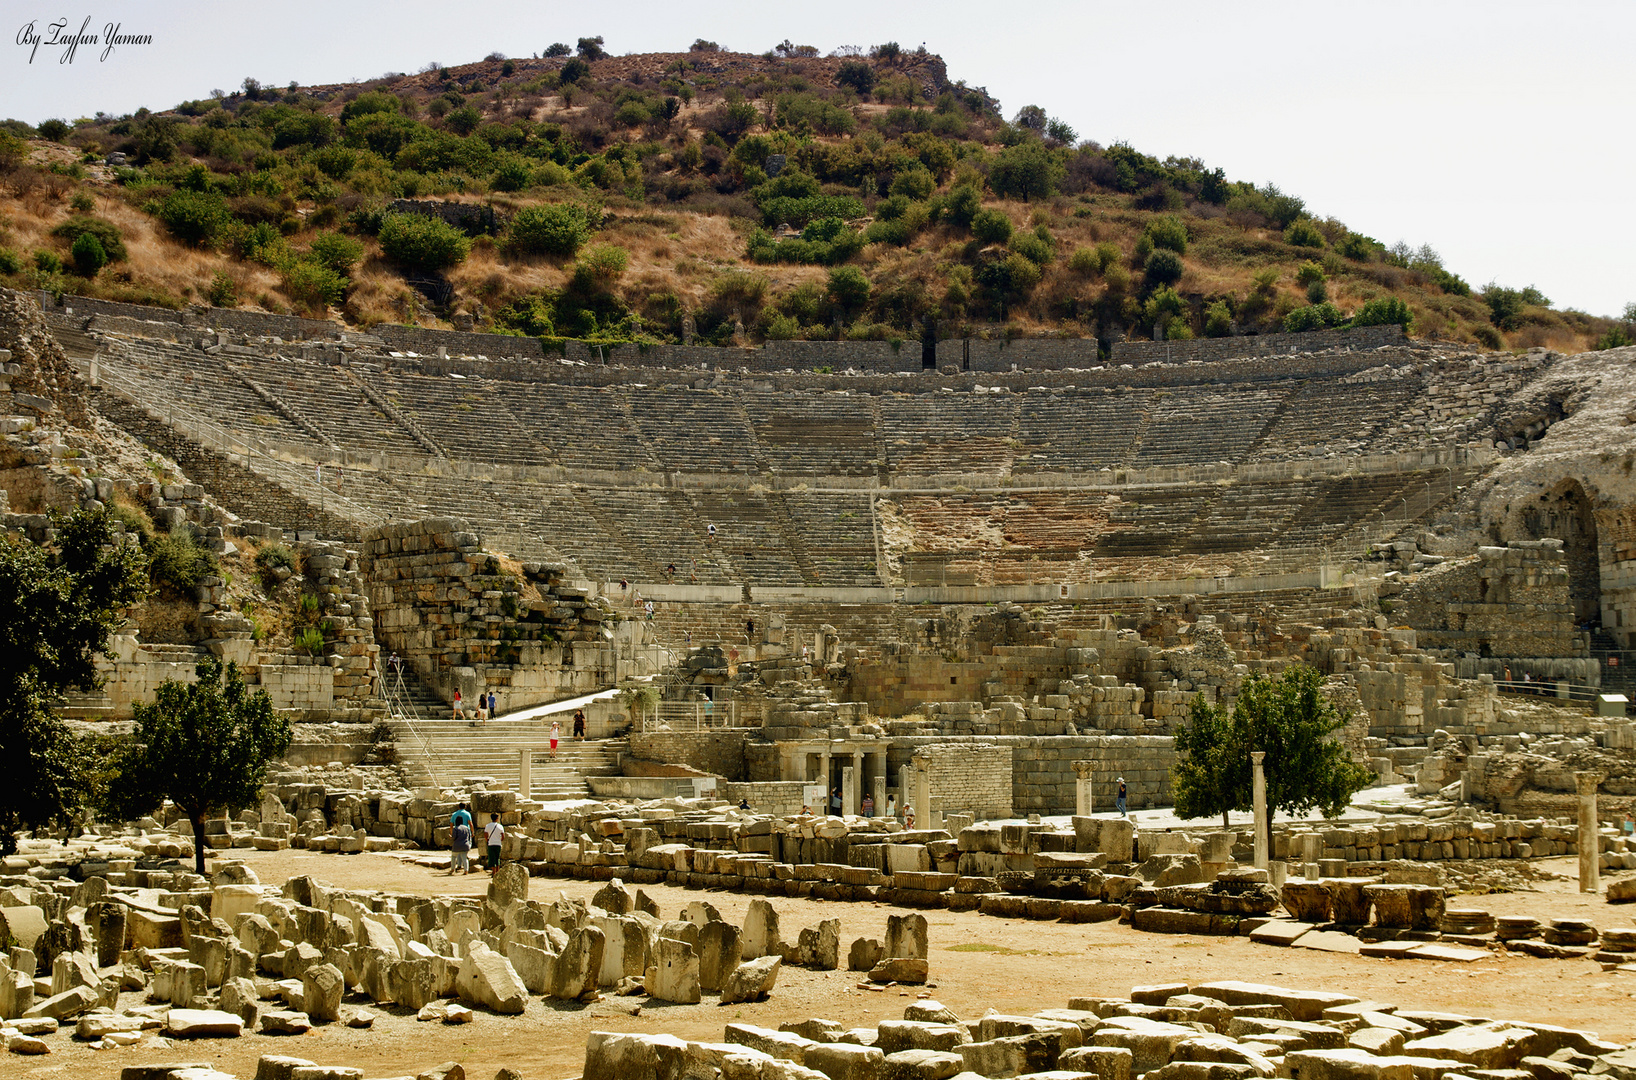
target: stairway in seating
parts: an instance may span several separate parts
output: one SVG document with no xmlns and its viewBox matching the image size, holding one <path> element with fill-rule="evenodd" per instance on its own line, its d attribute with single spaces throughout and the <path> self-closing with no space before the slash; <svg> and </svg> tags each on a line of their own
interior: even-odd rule
<svg viewBox="0 0 1636 1080">
<path fill-rule="evenodd" d="M 407 767 L 424 766 L 438 787 L 456 787 L 469 777 L 488 777 L 512 789 L 518 788 L 520 752 L 526 749 L 535 752 L 531 769 L 532 791 L 529 797 L 545 800 L 587 798 L 591 794 L 585 776 L 621 776 L 620 761 L 629 748 L 627 739 L 571 739 L 571 715 L 559 715 L 563 731 L 555 763 L 549 759 L 550 719 L 508 721 L 503 718 L 477 726 L 447 719 L 441 711 L 436 719 L 415 721 L 413 733 L 402 720 L 389 721 L 398 733 L 398 754 Z"/>
</svg>

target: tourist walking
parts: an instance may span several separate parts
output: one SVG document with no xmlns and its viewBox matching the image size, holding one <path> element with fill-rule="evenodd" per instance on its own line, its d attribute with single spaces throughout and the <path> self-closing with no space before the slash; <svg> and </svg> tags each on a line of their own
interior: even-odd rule
<svg viewBox="0 0 1636 1080">
<path fill-rule="evenodd" d="M 861 807 L 862 816 L 866 818 L 873 818 L 874 814 L 874 802 L 871 795 L 865 794 L 862 800 Z"/>
<path fill-rule="evenodd" d="M 491 820 L 485 828 L 485 838 L 488 856 L 488 870 L 491 875 L 495 873 L 500 865 L 501 855 L 501 847 L 505 831 L 497 813 L 490 813 Z"/>
<path fill-rule="evenodd" d="M 462 819 L 454 824 L 451 833 L 451 860 L 449 876 L 470 872 L 469 853 L 472 843 L 472 832 L 470 824 Z"/>
<path fill-rule="evenodd" d="M 1126 782 L 1123 777 L 1119 777 L 1116 795 L 1116 805 L 1118 810 L 1122 817 L 1127 816 L 1127 804 L 1128 790 Z"/>
<path fill-rule="evenodd" d="M 462 717 L 463 712 L 462 705 L 462 697 L 458 687 L 454 692 L 452 701 L 453 711 L 453 719 L 458 722 Z"/>
<path fill-rule="evenodd" d="M 830 812 L 832 816 L 842 816 L 842 800 L 841 789 L 837 787 L 833 789 L 829 802 L 830 808 Z"/>
<path fill-rule="evenodd" d="M 560 721 L 554 720 L 551 726 L 550 733 L 550 756 L 552 760 L 556 760 L 557 754 L 558 744 L 560 736 Z"/>
<path fill-rule="evenodd" d="M 583 709 L 579 709 L 575 711 L 573 718 L 573 734 L 575 738 L 582 739 L 586 736 L 586 717 Z"/>
<path fill-rule="evenodd" d="M 464 826 L 468 850 L 471 846 L 474 834 L 474 826 L 467 802 L 460 802 L 451 816 L 451 824 L 456 831 Z M 469 860 L 465 863 L 467 872 L 471 872 Z"/>
<path fill-rule="evenodd" d="M 495 693 L 491 690 L 488 694 L 487 702 L 488 706 L 488 712 L 491 719 L 496 716 L 496 709 L 497 699 Z"/>
</svg>

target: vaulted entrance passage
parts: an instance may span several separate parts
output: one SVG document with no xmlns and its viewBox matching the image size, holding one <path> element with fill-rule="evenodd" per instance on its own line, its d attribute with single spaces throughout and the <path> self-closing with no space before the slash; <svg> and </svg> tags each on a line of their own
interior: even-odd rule
<svg viewBox="0 0 1636 1080">
<path fill-rule="evenodd" d="M 1523 510 L 1518 520 L 1521 535 L 1511 538 L 1523 540 L 1553 538 L 1562 540 L 1565 560 L 1569 576 L 1569 590 L 1576 626 L 1601 626 L 1601 599 L 1600 560 L 1597 525 L 1589 498 L 1578 481 L 1566 480 L 1539 496 L 1536 502 Z"/>
</svg>

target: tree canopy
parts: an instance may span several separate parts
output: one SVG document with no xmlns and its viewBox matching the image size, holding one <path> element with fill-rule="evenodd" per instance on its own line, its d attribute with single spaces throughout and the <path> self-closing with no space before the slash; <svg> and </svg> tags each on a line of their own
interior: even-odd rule
<svg viewBox="0 0 1636 1080">
<path fill-rule="evenodd" d="M 66 689 L 92 690 L 98 682 L 93 659 L 119 624 L 123 608 L 141 598 L 148 586 L 144 558 L 137 547 L 120 542 L 107 511 L 79 511 L 56 521 L 56 540 L 43 546 L 10 536 L 0 538 L 0 759 L 7 761 L 6 783 L 0 786 L 0 852 L 15 852 L 17 831 L 68 821 L 83 805 L 84 755 L 77 740 L 53 709 Z"/>
<path fill-rule="evenodd" d="M 212 656 L 197 664 L 197 681 L 189 684 L 167 679 L 157 690 L 153 704 L 135 704 L 136 733 L 115 764 L 108 800 L 116 816 L 129 818 L 153 811 L 168 797 L 192 822 L 197 872 L 204 874 L 204 823 L 210 815 L 245 809 L 256 803 L 269 764 L 287 751 L 292 735 L 289 720 L 274 711 L 265 689 L 248 689 L 235 663 L 225 665 Z"/>
<path fill-rule="evenodd" d="M 1352 761 L 1347 748 L 1330 736 L 1347 721 L 1321 692 L 1323 675 L 1312 667 L 1294 666 L 1275 679 L 1255 675 L 1244 681 L 1230 714 L 1199 696 L 1193 702 L 1189 723 L 1175 734 L 1179 758 L 1172 770 L 1172 790 L 1178 816 L 1192 818 L 1221 814 L 1225 825 L 1229 810 L 1248 811 L 1253 805 L 1253 773 L 1249 753 L 1263 750 L 1269 811 L 1307 812 L 1318 808 L 1327 818 L 1340 814 L 1354 793 L 1369 785 L 1374 773 Z"/>
</svg>

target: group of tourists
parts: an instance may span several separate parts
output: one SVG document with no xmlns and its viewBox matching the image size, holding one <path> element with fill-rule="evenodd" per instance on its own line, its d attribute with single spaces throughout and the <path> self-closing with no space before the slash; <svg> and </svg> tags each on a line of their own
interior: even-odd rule
<svg viewBox="0 0 1636 1080">
<path fill-rule="evenodd" d="M 461 802 L 451 816 L 451 862 L 450 875 L 475 873 L 476 869 L 471 866 L 469 853 L 473 847 L 473 819 L 467 803 Z M 501 861 L 501 848 L 505 831 L 497 813 L 491 813 L 489 822 L 483 829 L 486 852 L 482 865 L 492 876 L 497 870 Z"/>
<path fill-rule="evenodd" d="M 491 690 L 485 694 L 480 692 L 474 699 L 475 705 L 467 712 L 460 690 L 456 688 L 452 698 L 453 719 L 458 722 L 470 715 L 469 725 L 474 726 L 480 723 L 486 723 L 491 718 L 497 715 L 497 695 Z"/>
</svg>

